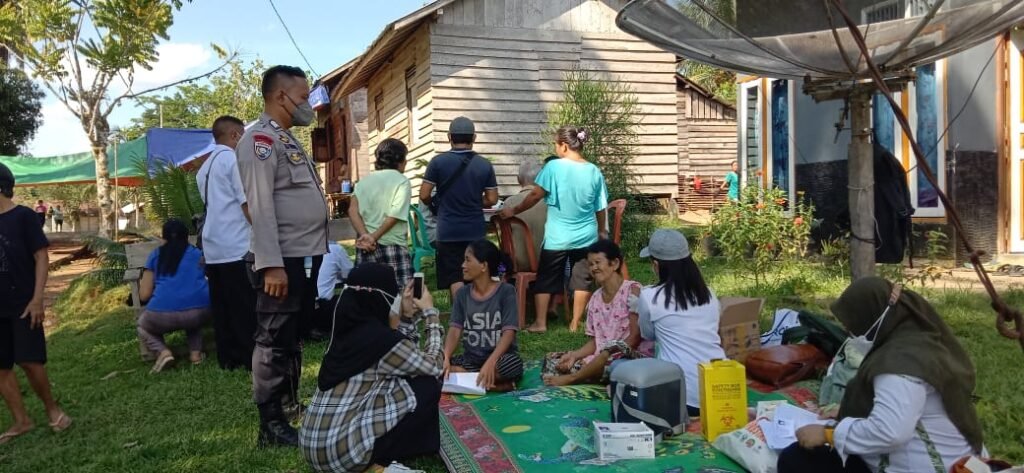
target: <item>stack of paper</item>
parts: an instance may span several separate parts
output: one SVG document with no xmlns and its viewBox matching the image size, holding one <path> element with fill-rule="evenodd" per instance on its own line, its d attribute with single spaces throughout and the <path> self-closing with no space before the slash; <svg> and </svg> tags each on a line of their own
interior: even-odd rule
<svg viewBox="0 0 1024 473">
<path fill-rule="evenodd" d="M 783 450 L 797 441 L 796 431 L 807 425 L 827 425 L 829 420 L 819 419 L 817 414 L 786 403 L 778 405 L 775 409 L 773 420 L 762 419 L 757 422 L 764 433 L 768 446 L 775 450 Z"/>
<path fill-rule="evenodd" d="M 445 379 L 442 388 L 442 392 L 458 394 L 483 395 L 487 392 L 485 389 L 477 385 L 478 372 L 458 372 L 456 373 L 450 373 L 447 379 Z"/>
</svg>

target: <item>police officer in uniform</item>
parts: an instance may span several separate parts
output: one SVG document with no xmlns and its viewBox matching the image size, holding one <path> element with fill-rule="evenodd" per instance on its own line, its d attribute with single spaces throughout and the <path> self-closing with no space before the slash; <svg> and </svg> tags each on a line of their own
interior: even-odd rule
<svg viewBox="0 0 1024 473">
<path fill-rule="evenodd" d="M 314 121 L 314 112 L 308 101 L 310 91 L 306 77 L 300 68 L 276 65 L 265 72 L 262 79 L 264 111 L 258 122 L 245 133 L 237 146 L 238 166 L 252 220 L 252 228 L 250 276 L 258 294 L 256 310 L 257 324 L 252 364 L 253 393 L 260 417 L 258 446 L 298 445 L 297 432 L 288 422 L 283 410 L 282 399 L 296 400 L 301 366 L 300 315 L 304 301 L 316 297 L 315 284 L 323 254 L 327 253 L 327 205 L 315 167 L 289 129 L 294 126 L 308 126 Z"/>
</svg>

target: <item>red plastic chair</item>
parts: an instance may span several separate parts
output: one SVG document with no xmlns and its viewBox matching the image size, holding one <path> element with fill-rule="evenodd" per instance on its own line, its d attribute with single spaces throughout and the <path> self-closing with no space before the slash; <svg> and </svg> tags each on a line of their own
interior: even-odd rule
<svg viewBox="0 0 1024 473">
<path fill-rule="evenodd" d="M 517 294 L 518 315 L 520 330 L 526 326 L 526 311 L 528 290 L 529 284 L 536 280 L 539 264 L 538 256 L 535 252 L 534 242 L 530 228 L 524 221 L 516 217 L 505 219 L 495 216 L 492 221 L 498 229 L 499 248 L 512 258 L 513 265 L 512 272 Z M 516 256 L 516 248 L 513 230 L 514 226 L 519 226 L 524 235 L 529 268 L 520 268 Z M 563 293 L 562 298 L 567 310 L 569 310 L 567 297 Z"/>
<path fill-rule="evenodd" d="M 612 213 L 612 227 L 611 238 L 615 244 L 621 246 L 621 241 L 622 219 L 628 202 L 624 199 L 619 199 L 608 203 L 608 211 Z M 624 279 L 629 279 L 629 274 L 625 259 L 623 258 L 621 270 Z"/>
</svg>

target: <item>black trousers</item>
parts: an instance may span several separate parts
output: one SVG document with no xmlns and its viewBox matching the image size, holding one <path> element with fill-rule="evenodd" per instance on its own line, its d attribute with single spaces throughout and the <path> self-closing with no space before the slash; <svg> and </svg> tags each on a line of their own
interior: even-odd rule
<svg viewBox="0 0 1024 473">
<path fill-rule="evenodd" d="M 274 402 L 279 403 L 284 399 L 297 400 L 302 361 L 300 335 L 302 310 L 305 299 L 310 299 L 310 308 L 316 297 L 315 283 L 323 257 L 314 257 L 310 276 L 305 275 L 304 258 L 284 258 L 284 268 L 288 281 L 288 295 L 283 301 L 268 295 L 264 292 L 262 275 L 249 271 L 257 296 L 256 308 L 257 314 L 254 351 L 252 357 L 252 370 L 254 402 L 258 405 Z"/>
<path fill-rule="evenodd" d="M 209 284 L 217 353 L 219 366 L 224 369 L 242 369 L 251 370 L 256 326 L 256 292 L 249 280 L 244 260 L 230 263 L 208 264 L 206 268 Z"/>
<path fill-rule="evenodd" d="M 780 453 L 778 463 L 778 473 L 819 473 L 824 472 L 847 473 L 872 473 L 869 468 L 858 456 L 850 456 L 844 466 L 839 455 L 831 447 L 821 447 L 811 450 L 804 449 L 797 444 L 793 444 Z"/>
<path fill-rule="evenodd" d="M 429 376 L 419 376 L 407 380 L 414 393 L 417 403 L 416 409 L 407 415 L 391 430 L 375 441 L 371 463 L 386 466 L 395 461 L 402 461 L 414 457 L 435 454 L 440 448 L 439 402 L 441 395 L 441 384 L 436 378 Z"/>
<path fill-rule="evenodd" d="M 331 300 L 317 299 L 317 307 L 314 313 L 313 320 L 311 324 L 313 328 L 329 335 L 331 335 L 334 316 L 334 312 L 339 296 L 334 296 Z"/>
</svg>

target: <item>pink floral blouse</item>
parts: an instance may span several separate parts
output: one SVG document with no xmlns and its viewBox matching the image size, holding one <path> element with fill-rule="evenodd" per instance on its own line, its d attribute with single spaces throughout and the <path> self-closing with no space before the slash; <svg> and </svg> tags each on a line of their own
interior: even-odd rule
<svg viewBox="0 0 1024 473">
<path fill-rule="evenodd" d="M 630 332 L 629 327 L 629 320 L 628 297 L 632 288 L 641 289 L 641 284 L 635 281 L 625 280 L 610 303 L 605 303 L 601 288 L 594 292 L 587 305 L 587 318 L 585 331 L 586 335 L 594 337 L 597 351 L 599 352 L 611 342 L 628 338 Z M 642 340 L 636 351 L 650 357 L 654 355 L 654 342 Z M 584 362 L 589 363 L 596 354 L 585 357 Z"/>
</svg>

